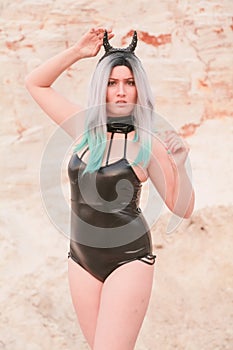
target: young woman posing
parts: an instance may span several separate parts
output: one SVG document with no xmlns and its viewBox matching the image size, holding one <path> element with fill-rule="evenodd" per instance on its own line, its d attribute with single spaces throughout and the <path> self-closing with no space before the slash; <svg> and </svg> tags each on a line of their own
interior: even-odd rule
<svg viewBox="0 0 233 350">
<path fill-rule="evenodd" d="M 189 150 L 185 142 L 173 131 L 167 133 L 166 139 L 161 142 L 153 131 L 154 121 L 153 100 L 147 77 L 140 61 L 134 53 L 137 42 L 137 36 L 135 31 L 131 44 L 126 48 L 113 48 L 108 42 L 114 35 L 111 30 L 103 28 L 92 28 L 77 43 L 49 60 L 31 72 L 26 79 L 27 88 L 40 107 L 57 123 L 65 128 L 67 132 L 72 133 L 73 127 L 68 127 L 70 118 L 79 113 L 83 108 L 71 102 L 53 89 L 52 84 L 66 69 L 79 60 L 96 56 L 104 43 L 105 55 L 99 60 L 91 81 L 85 120 L 80 117 L 75 118 L 78 133 L 75 137 L 82 135 L 82 140 L 77 146 L 70 160 L 68 170 L 71 189 L 71 227 L 68 266 L 70 287 L 73 304 L 83 333 L 91 349 L 96 350 L 133 350 L 148 306 L 152 286 L 155 257 L 152 251 L 150 230 L 139 207 L 141 184 L 149 178 L 170 210 L 182 218 L 189 218 L 194 208 L 194 192 L 185 168 L 185 163 Z"/>
</svg>

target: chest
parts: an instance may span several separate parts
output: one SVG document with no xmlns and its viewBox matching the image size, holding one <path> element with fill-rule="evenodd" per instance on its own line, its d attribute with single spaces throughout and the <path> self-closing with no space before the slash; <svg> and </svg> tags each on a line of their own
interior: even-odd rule
<svg viewBox="0 0 233 350">
<path fill-rule="evenodd" d="M 101 172 L 102 175 L 106 174 L 103 170 L 106 165 L 108 166 L 107 172 L 111 172 L 116 173 L 116 166 L 119 166 L 119 162 L 124 159 L 127 161 L 128 165 L 130 165 L 131 169 L 136 176 L 140 182 L 145 182 L 148 178 L 148 173 L 146 169 L 139 165 L 132 165 L 138 154 L 140 147 L 139 143 L 133 141 L 134 133 L 129 133 L 127 139 L 127 144 L 125 141 L 124 135 L 120 134 L 114 134 L 114 138 L 111 142 L 110 135 L 108 135 L 108 139 L 106 145 L 103 157 Z M 82 156 L 82 161 L 87 164 L 89 157 L 89 150 Z M 81 154 L 78 154 L 79 158 L 81 157 Z M 113 167 L 109 167 L 111 165 Z M 121 171 L 124 169 L 120 169 Z"/>
</svg>

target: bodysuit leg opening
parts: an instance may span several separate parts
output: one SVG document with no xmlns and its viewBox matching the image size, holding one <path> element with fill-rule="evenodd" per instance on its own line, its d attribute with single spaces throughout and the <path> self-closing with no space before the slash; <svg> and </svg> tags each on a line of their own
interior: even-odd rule
<svg viewBox="0 0 233 350">
<path fill-rule="evenodd" d="M 113 263 L 111 267 L 107 266 L 106 265 L 106 269 L 101 269 L 103 270 L 94 273 L 94 272 L 88 269 L 81 264 L 76 258 L 72 256 L 71 252 L 68 252 L 68 258 L 72 258 L 71 259 L 94 277 L 98 279 L 99 281 L 104 282 L 111 274 L 115 270 L 121 266 L 131 262 L 134 261 L 138 260 L 145 263 L 149 265 L 153 265 L 155 262 L 156 255 L 151 254 L 147 254 L 144 256 L 136 258 L 136 257 L 126 261 L 124 261 L 119 264 L 119 262 Z"/>
<path fill-rule="evenodd" d="M 155 263 L 156 255 L 150 254 L 148 254 L 142 257 L 137 259 L 147 264 L 152 265 Z"/>
</svg>

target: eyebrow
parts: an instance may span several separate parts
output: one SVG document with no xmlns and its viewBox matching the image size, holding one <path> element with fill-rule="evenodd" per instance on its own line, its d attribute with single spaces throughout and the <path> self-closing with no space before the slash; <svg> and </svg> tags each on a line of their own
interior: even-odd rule
<svg viewBox="0 0 233 350">
<path fill-rule="evenodd" d="M 134 80 L 134 79 L 133 75 L 132 77 L 129 77 L 122 80 Z M 119 80 L 119 79 L 111 77 L 109 77 L 109 80 L 115 80 L 115 81 Z"/>
</svg>

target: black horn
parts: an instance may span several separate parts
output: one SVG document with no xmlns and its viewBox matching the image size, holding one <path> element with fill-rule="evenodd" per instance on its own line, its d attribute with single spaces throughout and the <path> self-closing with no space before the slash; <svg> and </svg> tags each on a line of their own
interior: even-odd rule
<svg viewBox="0 0 233 350">
<path fill-rule="evenodd" d="M 112 48 L 112 47 L 109 43 L 108 39 L 108 35 L 107 31 L 105 31 L 103 39 L 103 45 L 105 49 L 106 53 L 108 53 Z"/>
<path fill-rule="evenodd" d="M 134 51 L 137 45 L 137 33 L 135 30 L 133 36 L 131 43 L 128 47 L 124 48 L 115 48 L 111 46 L 108 39 L 108 34 L 106 30 L 104 33 L 103 41 L 103 45 L 105 49 L 105 54 L 100 58 L 99 62 L 104 58 L 109 55 L 115 53 L 121 53 L 124 55 L 133 54 L 134 56 Z"/>
<path fill-rule="evenodd" d="M 134 33 L 131 43 L 128 47 L 129 51 L 134 52 L 135 49 L 137 45 L 137 39 L 138 41 L 137 37 L 137 33 L 135 30 Z"/>
</svg>

